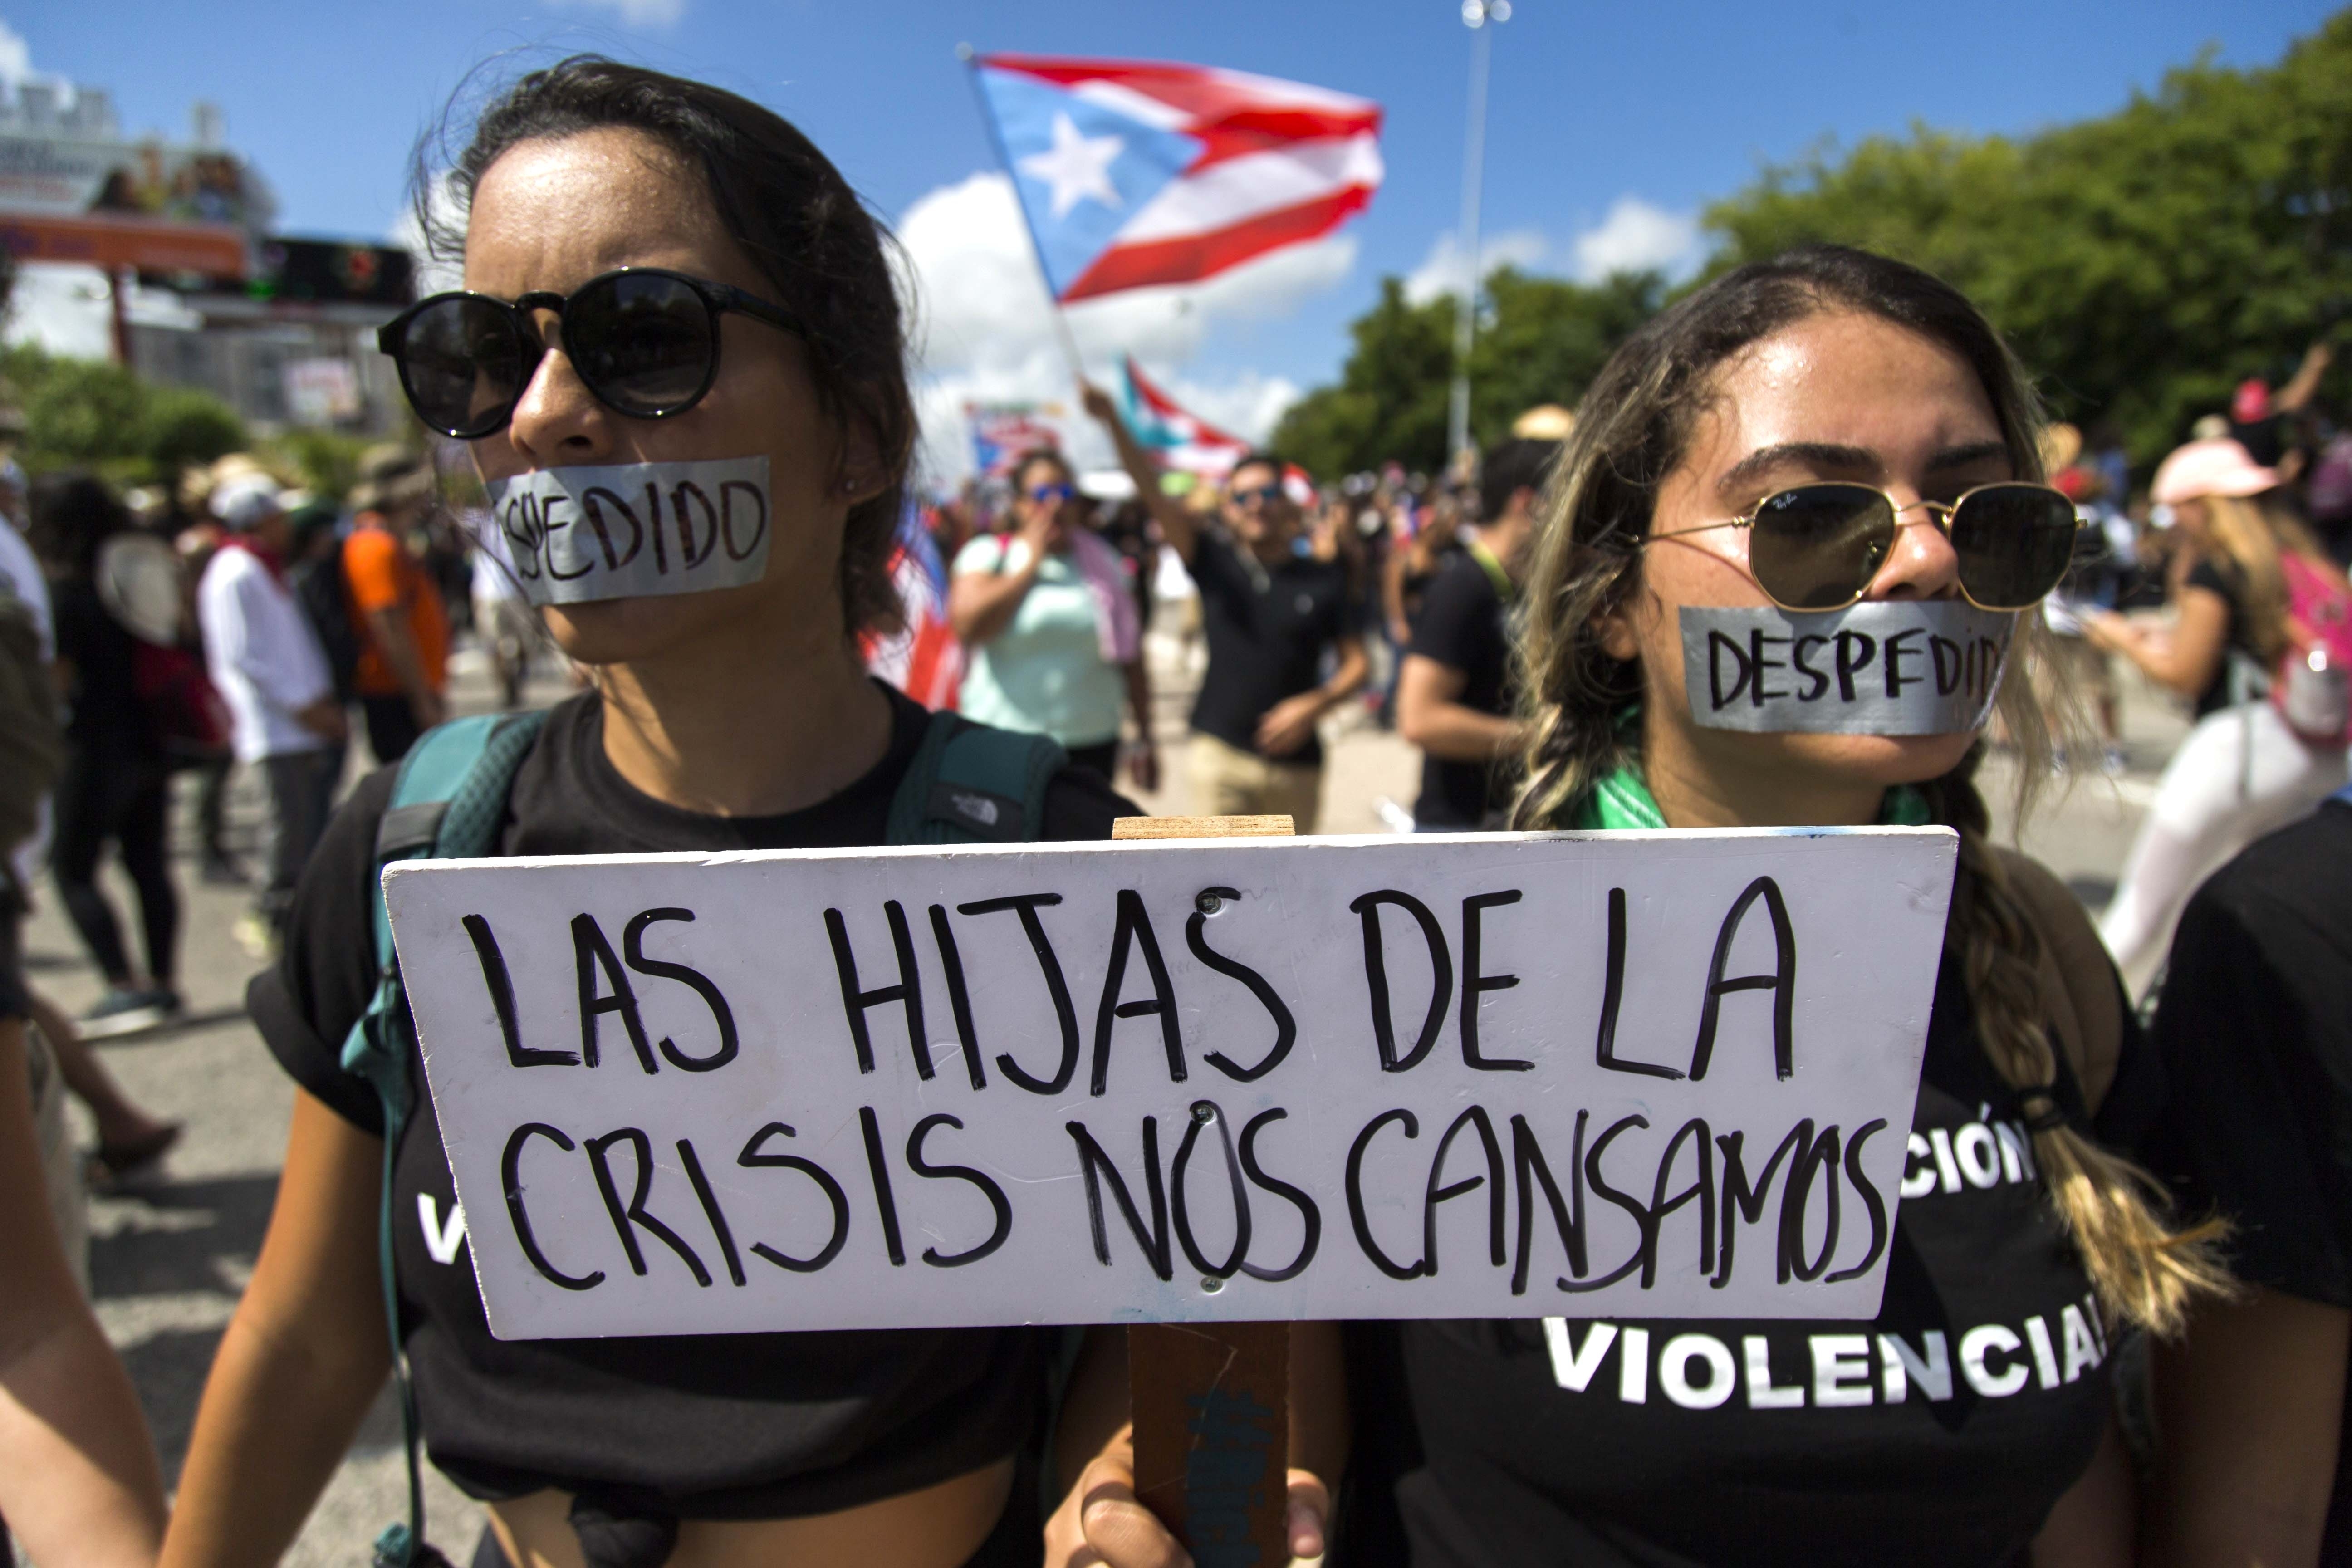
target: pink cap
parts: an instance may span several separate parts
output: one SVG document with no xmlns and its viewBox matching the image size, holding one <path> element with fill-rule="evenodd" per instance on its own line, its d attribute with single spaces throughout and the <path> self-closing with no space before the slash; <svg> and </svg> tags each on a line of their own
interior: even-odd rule
<svg viewBox="0 0 2352 1568">
<path fill-rule="evenodd" d="M 2151 488 L 2152 500 L 2167 506 L 2206 496 L 2248 497 L 2272 489 L 2283 482 L 2276 469 L 2256 464 L 2242 445 L 2231 438 L 2196 440 L 2176 449 L 2159 465 Z"/>
</svg>

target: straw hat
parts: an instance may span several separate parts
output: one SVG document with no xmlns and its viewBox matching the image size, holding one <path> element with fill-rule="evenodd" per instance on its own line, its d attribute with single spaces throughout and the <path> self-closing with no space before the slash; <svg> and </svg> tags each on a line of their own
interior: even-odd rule
<svg viewBox="0 0 2352 1568">
<path fill-rule="evenodd" d="M 2074 465 L 2084 448 L 2084 438 L 2078 428 L 2072 424 L 2061 422 L 2048 426 L 2042 432 L 2040 444 L 2042 459 L 2045 472 L 2054 474 Z"/>
<path fill-rule="evenodd" d="M 349 499 L 354 511 L 384 510 L 430 497 L 436 489 L 436 475 L 423 456 L 397 445 L 387 443 L 372 447 L 362 453 L 358 467 L 360 475 Z"/>
<path fill-rule="evenodd" d="M 1517 417 L 1511 427 L 1511 435 L 1516 438 L 1565 441 L 1572 432 L 1575 422 L 1573 413 L 1554 403 L 1531 407 Z"/>
</svg>

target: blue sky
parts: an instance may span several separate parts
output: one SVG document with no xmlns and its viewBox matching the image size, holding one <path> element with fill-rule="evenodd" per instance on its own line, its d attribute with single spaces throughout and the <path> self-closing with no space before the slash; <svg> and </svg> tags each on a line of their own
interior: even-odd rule
<svg viewBox="0 0 2352 1568">
<path fill-rule="evenodd" d="M 1334 372 L 1347 351 L 1345 323 L 1371 300 L 1381 273 L 1423 274 L 1456 214 L 1469 37 L 1450 0 L 1193 0 L 1160 5 L 1064 0 L 580 0 L 524 5 L 456 0 L 329 5 L 308 0 L 0 1 L 0 15 L 35 71 L 109 88 L 127 128 L 184 136 L 192 101 L 208 98 L 225 108 L 229 139 L 274 184 L 287 232 L 381 237 L 395 223 L 410 144 L 469 68 L 493 54 L 594 48 L 719 82 L 769 104 L 802 124 L 906 235 L 928 285 L 938 395 L 1052 389 L 1041 298 L 970 281 L 1021 259 L 1009 197 L 982 181 L 990 156 L 953 46 L 1181 59 L 1238 67 L 1361 94 L 1386 106 L 1387 184 L 1341 240 L 1232 285 L 1183 298 L 1093 306 L 1078 321 L 1090 361 L 1132 343 L 1216 414 L 1244 423 Z M 1633 6 L 1519 0 L 1496 47 L 1485 227 L 1504 254 L 1561 273 L 1672 255 L 1698 206 L 1739 186 L 1765 162 L 1913 122 L 1974 132 L 2019 132 L 2108 110 L 2209 46 L 2229 64 L 2267 63 L 2328 14 L 2319 0 L 2089 5 L 2085 0 L 1982 0 L 1971 5 L 1868 5 L 1858 0 L 1673 0 Z"/>
</svg>

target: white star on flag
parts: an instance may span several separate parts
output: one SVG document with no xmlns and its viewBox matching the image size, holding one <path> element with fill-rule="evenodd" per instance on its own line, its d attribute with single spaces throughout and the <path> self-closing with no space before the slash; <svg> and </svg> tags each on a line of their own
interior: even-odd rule
<svg viewBox="0 0 2352 1568">
<path fill-rule="evenodd" d="M 1052 130 L 1054 146 L 1048 151 L 1020 159 L 1020 171 L 1050 184 L 1053 216 L 1062 218 L 1083 199 L 1091 198 L 1113 208 L 1124 205 L 1108 172 L 1124 148 L 1124 139 L 1112 134 L 1090 139 L 1082 135 L 1067 112 L 1056 112 Z"/>
</svg>

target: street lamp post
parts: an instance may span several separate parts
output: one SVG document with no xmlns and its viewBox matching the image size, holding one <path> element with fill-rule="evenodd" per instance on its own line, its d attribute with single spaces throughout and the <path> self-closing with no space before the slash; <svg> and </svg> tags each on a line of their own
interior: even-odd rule
<svg viewBox="0 0 2352 1568">
<path fill-rule="evenodd" d="M 1480 206 L 1487 89 L 1494 25 L 1507 21 L 1512 14 L 1509 0 L 1461 0 L 1463 24 L 1474 32 L 1459 245 L 1468 271 L 1457 299 L 1448 430 L 1449 460 L 1459 461 L 1469 445 L 1470 382 L 1469 359 L 1475 339 L 1476 298 L 1479 287 Z"/>
</svg>

